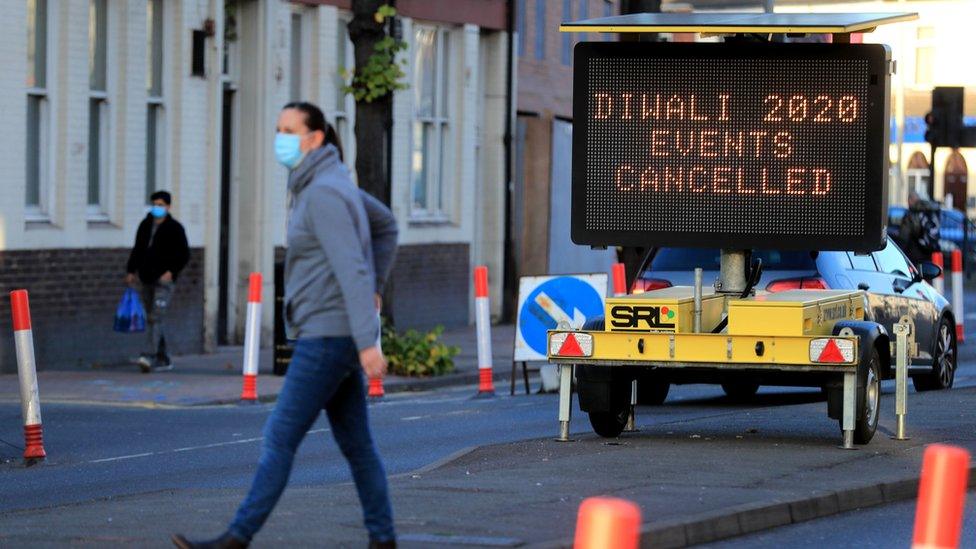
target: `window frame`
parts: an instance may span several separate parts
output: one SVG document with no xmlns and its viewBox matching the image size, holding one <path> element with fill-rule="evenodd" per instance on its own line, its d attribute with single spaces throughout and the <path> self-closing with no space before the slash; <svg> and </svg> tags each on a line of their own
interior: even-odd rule
<svg viewBox="0 0 976 549">
<path fill-rule="evenodd" d="M 335 44 L 337 53 L 336 60 L 341 55 L 342 59 L 336 63 L 334 74 L 335 101 L 326 112 L 327 117 L 334 127 L 343 147 L 344 162 L 350 169 L 350 174 L 355 178 L 355 169 L 356 147 L 354 130 L 356 106 L 354 97 L 350 94 L 344 93 L 342 89 L 346 83 L 341 74 L 342 70 L 352 70 L 355 66 L 355 56 L 354 47 L 349 36 L 347 24 L 352 20 L 352 14 L 342 13 L 337 18 Z"/>
<path fill-rule="evenodd" d="M 560 61 L 563 66 L 572 66 L 572 52 L 573 38 L 572 33 L 560 33 L 561 40 Z M 572 11 L 573 0 L 562 0 L 562 21 L 573 21 Z"/>
<path fill-rule="evenodd" d="M 534 45 L 534 58 L 537 60 L 544 60 L 546 56 L 546 50 L 545 45 L 547 33 L 546 18 L 546 4 L 548 0 L 536 0 L 536 9 Z"/>
<path fill-rule="evenodd" d="M 851 269 L 860 272 L 871 272 L 878 273 L 879 269 L 875 258 L 872 253 L 862 255 L 858 255 L 854 252 L 846 252 L 851 265 Z M 861 258 L 867 258 L 874 267 L 871 269 L 865 269 L 858 265 L 857 261 L 864 260 Z"/>
<path fill-rule="evenodd" d="M 33 66 L 28 67 L 25 110 L 26 120 L 24 213 L 26 222 L 50 222 L 49 212 L 53 209 L 53 195 L 50 176 L 50 164 L 51 158 L 49 154 L 51 139 L 50 71 L 52 46 L 52 13 L 49 0 L 28 0 L 27 6 L 28 12 L 28 65 L 33 52 Z M 35 204 L 31 195 L 37 195 Z M 30 28 L 31 21 L 35 27 Z M 36 140 L 36 146 L 32 143 Z"/>
<path fill-rule="evenodd" d="M 527 20 L 528 0 L 517 0 L 516 14 L 517 54 L 518 57 L 524 57 L 527 51 Z"/>
<path fill-rule="evenodd" d="M 878 272 L 889 276 L 902 277 L 908 280 L 912 280 L 918 271 L 916 267 L 913 263 L 899 248 L 892 244 L 890 239 L 886 242 L 886 246 L 880 250 L 871 253 L 878 268 Z M 885 256 L 891 256 L 903 262 L 907 269 L 906 273 L 889 271 L 883 266 Z"/>
<path fill-rule="evenodd" d="M 112 156 L 111 123 L 112 112 L 110 99 L 113 76 L 110 62 L 111 13 L 108 0 L 89 0 L 88 27 L 89 90 L 88 95 L 88 172 L 86 210 L 88 222 L 106 222 L 110 220 L 109 209 L 112 186 L 111 160 Z M 98 120 L 92 119 L 95 112 Z M 97 143 L 97 149 L 92 145 Z"/>
<path fill-rule="evenodd" d="M 293 8 L 289 15 L 289 58 L 290 62 L 289 69 L 289 101 L 303 101 L 303 86 L 304 84 L 302 76 L 303 59 L 302 57 L 303 49 L 304 27 L 303 14 L 299 5 L 293 5 Z"/>
<path fill-rule="evenodd" d="M 912 80 L 914 85 L 917 89 L 931 89 L 936 81 L 934 62 L 936 58 L 935 37 L 935 27 L 931 25 L 918 25 L 915 29 L 914 68 L 914 72 Z M 924 65 L 921 62 L 923 57 L 927 58 L 932 62 L 926 64 L 927 79 L 920 78 L 920 67 Z M 931 35 L 922 37 L 923 31 L 931 31 Z"/>
<path fill-rule="evenodd" d="M 147 76 L 146 87 L 147 93 L 146 122 L 145 202 L 148 206 L 151 202 L 149 198 L 155 191 L 165 187 L 166 167 L 166 133 L 165 68 L 166 56 L 165 52 L 166 10 L 164 0 L 147 0 Z"/>
<path fill-rule="evenodd" d="M 434 35 L 433 100 L 430 114 L 420 114 L 415 93 L 411 124 L 409 149 L 411 157 L 417 153 L 417 130 L 419 125 L 421 141 L 428 126 L 432 131 L 434 144 L 421 155 L 425 184 L 425 204 L 419 208 L 414 199 L 417 173 L 412 165 L 410 169 L 410 180 L 408 202 L 410 223 L 446 224 L 451 222 L 450 193 L 445 181 L 453 170 L 453 155 L 449 150 L 453 143 L 454 108 L 451 92 L 455 61 L 450 44 L 454 35 L 451 28 L 436 25 L 416 23 L 413 27 L 413 42 L 412 69 L 416 75 L 416 38 L 419 31 L 432 31 Z M 411 84 L 418 90 L 419 81 Z"/>
</svg>

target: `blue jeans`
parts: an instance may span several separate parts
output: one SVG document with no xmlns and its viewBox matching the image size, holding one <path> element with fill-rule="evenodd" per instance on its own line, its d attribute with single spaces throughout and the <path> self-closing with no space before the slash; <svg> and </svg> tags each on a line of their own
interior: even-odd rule
<svg viewBox="0 0 976 549">
<path fill-rule="evenodd" d="M 249 542 L 269 516 L 287 484 L 296 450 L 322 409 L 326 411 L 334 437 L 350 466 L 364 514 L 364 522 L 372 541 L 391 541 L 395 539 L 392 512 L 385 472 L 372 440 L 369 428 L 364 381 L 357 351 L 351 338 L 342 337 L 298 339 L 286 378 L 275 407 L 265 427 L 262 453 L 251 489 L 238 511 L 229 529 L 230 533 L 241 540 Z"/>
</svg>

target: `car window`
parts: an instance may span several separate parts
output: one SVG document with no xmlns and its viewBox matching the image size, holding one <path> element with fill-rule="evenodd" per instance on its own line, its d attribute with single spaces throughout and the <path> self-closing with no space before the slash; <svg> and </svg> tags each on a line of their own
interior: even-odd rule
<svg viewBox="0 0 976 549">
<path fill-rule="evenodd" d="M 893 274 L 909 278 L 913 276 L 915 269 L 896 245 L 889 239 L 882 251 L 872 252 L 880 271 L 889 274 Z"/>
<path fill-rule="evenodd" d="M 878 271 L 874 260 L 871 254 L 859 255 L 852 252 L 848 252 L 848 256 L 851 262 L 852 267 L 854 270 L 869 271 Z"/>
<path fill-rule="evenodd" d="M 720 269 L 720 249 L 668 248 L 661 248 L 655 254 L 649 267 L 649 271 L 690 271 L 697 267 L 713 271 Z M 754 260 L 758 258 L 762 259 L 764 270 L 816 270 L 815 252 L 802 251 L 755 250 L 750 257 Z"/>
</svg>

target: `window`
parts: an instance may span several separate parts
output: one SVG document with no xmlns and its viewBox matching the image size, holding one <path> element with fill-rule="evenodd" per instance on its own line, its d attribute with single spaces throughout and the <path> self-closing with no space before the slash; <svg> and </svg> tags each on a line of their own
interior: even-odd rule
<svg viewBox="0 0 976 549">
<path fill-rule="evenodd" d="M 444 188 L 450 156 L 447 152 L 450 145 L 450 123 L 451 111 L 448 99 L 448 84 L 450 80 L 450 61 L 449 34 L 447 30 L 417 25 L 414 36 L 413 83 L 415 113 L 411 140 L 411 217 L 418 219 L 445 220 Z"/>
<path fill-rule="evenodd" d="M 47 210 L 47 152 L 49 144 L 48 118 L 47 63 L 47 0 L 27 0 L 27 76 L 26 80 L 27 94 L 26 193 L 25 204 L 29 220 L 33 217 L 42 217 Z"/>
<path fill-rule="evenodd" d="M 911 278 L 915 273 L 915 269 L 904 255 L 889 239 L 883 249 L 877 252 L 872 252 L 880 271 L 889 274 L 893 274 L 907 278 Z"/>
<path fill-rule="evenodd" d="M 298 101 L 302 100 L 302 85 L 301 76 L 303 68 L 302 63 L 302 17 L 300 13 L 292 13 L 291 16 L 290 69 L 290 97 L 292 101 Z"/>
<path fill-rule="evenodd" d="M 578 19 L 582 20 L 589 19 L 589 0 L 579 0 L 579 4 Z M 587 41 L 587 33 L 580 33 L 577 39 L 579 41 Z"/>
<path fill-rule="evenodd" d="M 934 45 L 935 33 L 934 27 L 919 27 L 917 30 L 917 38 L 915 76 L 915 83 L 919 85 L 928 86 L 934 82 L 934 73 L 935 51 Z"/>
<path fill-rule="evenodd" d="M 919 194 L 924 196 L 928 196 L 929 170 L 915 169 L 908 169 L 906 172 L 906 176 L 909 191 L 914 191 Z"/>
<path fill-rule="evenodd" d="M 854 270 L 876 272 L 877 268 L 871 254 L 856 254 L 853 252 L 848 252 L 848 255 Z"/>
<path fill-rule="evenodd" d="M 342 74 L 346 71 L 352 72 L 355 65 L 353 46 L 349 38 L 347 25 L 349 20 L 344 18 L 340 18 L 337 25 L 336 40 L 336 55 L 337 67 L 334 74 L 335 104 L 329 116 L 335 128 L 343 148 L 344 160 L 347 166 L 353 167 L 355 163 L 355 140 L 353 124 L 355 109 L 355 100 L 351 94 L 346 94 L 343 90 L 345 83 Z"/>
<path fill-rule="evenodd" d="M 534 42 L 535 58 L 540 60 L 545 59 L 545 39 L 547 34 L 546 17 L 546 2 L 549 0 L 536 0 L 536 11 L 534 35 Z"/>
<path fill-rule="evenodd" d="M 165 142 L 164 136 L 163 66 L 163 0 L 147 0 L 147 37 L 146 82 L 148 96 L 146 132 L 146 167 L 145 198 L 148 205 L 150 195 L 160 188 L 163 177 L 164 158 L 163 149 Z"/>
<path fill-rule="evenodd" d="M 572 33 L 560 33 L 561 37 L 561 61 L 563 65 L 571 65 L 572 61 L 572 52 L 573 38 Z M 562 21 L 567 22 L 572 21 L 572 0 L 563 0 L 562 13 Z"/>
<path fill-rule="evenodd" d="M 527 9 L 527 0 L 517 0 L 516 30 L 518 37 L 517 52 L 520 57 L 524 56 L 527 45 L 526 27 Z"/>
<path fill-rule="evenodd" d="M 108 177 L 108 126 L 109 122 L 107 84 L 107 0 L 89 0 L 89 73 L 90 91 L 89 95 L 88 170 L 88 200 L 89 216 L 104 217 L 103 201 L 106 197 L 105 188 Z"/>
</svg>

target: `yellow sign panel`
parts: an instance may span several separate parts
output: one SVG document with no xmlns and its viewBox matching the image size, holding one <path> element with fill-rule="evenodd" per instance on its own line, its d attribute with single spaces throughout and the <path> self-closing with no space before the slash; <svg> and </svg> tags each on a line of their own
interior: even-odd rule
<svg viewBox="0 0 976 549">
<path fill-rule="evenodd" d="M 794 290 L 785 292 L 765 294 L 728 302 L 729 318 L 728 333 L 734 335 L 774 335 L 795 336 L 832 335 L 835 323 L 842 320 L 864 320 L 864 296 L 863 292 L 833 291 Z"/>
</svg>

